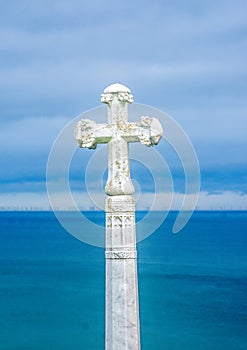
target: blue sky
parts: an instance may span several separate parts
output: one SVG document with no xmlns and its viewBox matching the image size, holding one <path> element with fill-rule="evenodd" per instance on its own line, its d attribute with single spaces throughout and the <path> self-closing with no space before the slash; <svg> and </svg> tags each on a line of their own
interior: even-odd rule
<svg viewBox="0 0 247 350">
<path fill-rule="evenodd" d="M 56 0 L 30 1 L 1 1 L 0 26 L 0 95 L 0 116 L 1 120 L 0 139 L 1 182 L 0 208 L 46 207 L 47 203 L 45 183 L 46 163 L 50 148 L 56 136 L 65 124 L 81 113 L 100 104 L 100 95 L 104 88 L 113 82 L 120 82 L 130 87 L 136 102 L 149 105 L 168 113 L 182 126 L 192 141 L 199 159 L 201 171 L 201 194 L 198 209 L 217 209 L 222 208 L 247 209 L 247 165 L 246 158 L 247 140 L 246 136 L 247 116 L 247 2 L 238 0 L 200 1 L 165 0 L 155 1 L 127 1 L 123 2 L 103 1 Z M 164 156 L 170 165 L 177 191 L 177 197 L 181 196 L 183 178 L 169 148 Z M 78 163 L 71 172 L 71 179 L 77 191 L 81 192 L 79 170 L 89 158 L 86 150 L 84 159 L 76 155 Z M 148 190 L 143 184 L 143 197 L 147 196 Z M 160 147 L 161 151 L 166 151 L 166 147 Z"/>
</svg>

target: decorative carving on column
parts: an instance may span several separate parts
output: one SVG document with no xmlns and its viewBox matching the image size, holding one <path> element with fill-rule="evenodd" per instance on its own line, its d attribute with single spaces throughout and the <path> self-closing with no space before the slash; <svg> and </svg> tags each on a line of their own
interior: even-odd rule
<svg viewBox="0 0 247 350">
<path fill-rule="evenodd" d="M 136 259 L 137 257 L 137 252 L 135 251 L 129 251 L 123 250 L 125 251 L 117 251 L 114 250 L 110 251 L 106 251 L 105 254 L 106 259 Z"/>
</svg>

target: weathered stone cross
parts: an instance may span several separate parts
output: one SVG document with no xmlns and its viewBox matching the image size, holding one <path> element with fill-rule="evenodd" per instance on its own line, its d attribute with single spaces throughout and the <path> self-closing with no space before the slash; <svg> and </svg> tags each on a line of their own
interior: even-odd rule
<svg viewBox="0 0 247 350">
<path fill-rule="evenodd" d="M 97 144 L 108 143 L 108 177 L 104 192 L 108 195 L 106 202 L 106 337 L 105 350 L 140 350 L 139 312 L 136 255 L 135 205 L 132 195 L 134 190 L 130 177 L 128 142 L 140 142 L 148 146 L 157 145 L 162 136 L 162 127 L 158 119 L 142 116 L 140 122 L 128 122 L 127 104 L 133 102 L 133 98 L 128 88 L 120 84 L 113 84 L 105 89 L 100 100 L 108 105 L 108 124 L 97 124 L 93 121 L 86 119 L 78 122 L 75 132 L 75 137 L 80 147 L 95 149 Z"/>
</svg>

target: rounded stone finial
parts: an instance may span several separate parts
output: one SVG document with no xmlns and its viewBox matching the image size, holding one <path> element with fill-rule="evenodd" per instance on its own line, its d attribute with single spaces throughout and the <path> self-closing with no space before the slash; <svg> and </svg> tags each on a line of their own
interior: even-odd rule
<svg viewBox="0 0 247 350">
<path fill-rule="evenodd" d="M 111 104 L 113 100 L 118 100 L 119 102 L 126 103 L 132 103 L 133 101 L 133 97 L 130 92 L 131 92 L 129 88 L 121 84 L 117 83 L 116 83 L 114 84 L 113 84 L 104 89 L 104 93 L 101 96 L 101 102 L 105 103 L 109 105 Z"/>
<path fill-rule="evenodd" d="M 129 93 L 131 92 L 129 88 L 119 83 L 114 83 L 116 84 L 113 84 L 105 88 L 104 91 L 105 94 L 112 93 L 117 93 L 121 92 L 125 93 Z"/>
</svg>

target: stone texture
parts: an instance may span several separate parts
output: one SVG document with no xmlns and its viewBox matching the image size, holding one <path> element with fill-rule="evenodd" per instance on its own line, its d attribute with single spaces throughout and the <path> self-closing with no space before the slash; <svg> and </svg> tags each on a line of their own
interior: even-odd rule
<svg viewBox="0 0 247 350">
<path fill-rule="evenodd" d="M 133 97 L 130 90 L 126 87 L 118 83 L 107 87 L 101 97 L 101 101 L 108 105 L 108 123 L 98 124 L 94 121 L 86 119 L 79 121 L 76 127 L 75 134 L 79 147 L 96 148 L 98 143 L 108 143 L 108 177 L 104 192 L 108 195 L 106 202 L 106 250 L 105 254 L 106 260 L 106 339 L 105 346 L 106 350 L 140 350 L 140 336 L 139 313 L 136 249 L 135 204 L 132 196 L 134 189 L 130 178 L 129 159 L 129 142 L 140 142 L 147 146 L 155 146 L 162 137 L 162 127 L 158 119 L 142 116 L 140 122 L 128 123 L 128 113 L 127 109 L 128 103 L 133 103 Z"/>
<path fill-rule="evenodd" d="M 133 142 L 140 142 L 147 146 L 153 146 L 157 144 L 161 138 L 163 130 L 161 124 L 157 119 L 146 116 L 142 116 L 140 122 L 128 122 L 128 113 L 127 109 L 128 103 L 133 103 L 133 97 L 130 93 L 129 89 L 120 84 L 114 84 L 106 88 L 101 98 L 102 102 L 107 104 L 108 108 L 108 123 L 102 124 L 98 124 L 94 121 L 86 119 L 78 122 L 75 131 L 75 137 L 78 143 L 79 147 L 95 149 L 98 144 L 108 143 L 108 178 L 105 189 L 106 194 L 110 196 L 127 195 L 133 194 L 134 188 L 130 178 L 129 159 L 129 150 L 128 143 Z"/>
<path fill-rule="evenodd" d="M 106 350 L 124 350 L 131 349 L 135 350 L 140 349 L 139 305 L 138 300 L 138 287 L 137 274 L 136 251 L 136 240 L 134 207 L 134 200 L 132 196 L 125 195 L 121 196 L 108 197 L 106 200 Z"/>
</svg>

